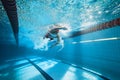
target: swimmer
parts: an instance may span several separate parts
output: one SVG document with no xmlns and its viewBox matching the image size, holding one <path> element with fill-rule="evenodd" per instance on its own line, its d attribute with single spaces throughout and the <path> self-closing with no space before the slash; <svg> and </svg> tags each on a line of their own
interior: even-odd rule
<svg viewBox="0 0 120 80">
<path fill-rule="evenodd" d="M 56 43 L 50 46 L 50 48 L 51 48 L 59 44 L 60 44 L 61 40 L 59 33 L 59 30 L 67 30 L 67 28 L 65 27 L 63 27 L 59 25 L 55 24 L 54 27 L 55 28 L 50 29 L 43 38 L 43 39 L 48 38 L 50 39 L 50 41 L 54 40 L 56 37 L 57 39 Z"/>
</svg>

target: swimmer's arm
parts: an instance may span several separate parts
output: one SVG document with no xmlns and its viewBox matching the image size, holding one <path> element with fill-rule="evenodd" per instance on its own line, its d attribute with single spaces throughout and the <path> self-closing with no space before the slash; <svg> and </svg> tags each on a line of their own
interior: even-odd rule
<svg viewBox="0 0 120 80">
<path fill-rule="evenodd" d="M 60 43 L 60 37 L 58 33 L 57 36 L 57 42 L 50 47 L 51 48 L 52 48 L 58 44 Z"/>
<path fill-rule="evenodd" d="M 54 25 L 60 27 L 58 28 L 54 28 L 56 29 L 60 29 L 67 30 L 67 28 L 65 27 L 63 27 L 59 25 L 56 24 Z"/>
<path fill-rule="evenodd" d="M 67 28 L 66 27 L 62 27 L 60 28 L 56 28 L 53 30 L 61 30 L 59 29 L 63 30 L 67 30 Z"/>
</svg>

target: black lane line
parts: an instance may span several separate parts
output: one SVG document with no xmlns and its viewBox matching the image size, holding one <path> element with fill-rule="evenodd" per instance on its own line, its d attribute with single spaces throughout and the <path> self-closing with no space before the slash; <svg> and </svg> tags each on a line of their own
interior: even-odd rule
<svg viewBox="0 0 120 80">
<path fill-rule="evenodd" d="M 18 33 L 19 31 L 18 24 L 19 26 L 18 21 L 18 17 L 16 4 L 16 0 L 1 0 L 2 3 L 6 12 L 8 17 L 11 24 L 14 35 L 14 36 L 16 40 L 17 46 L 18 44 Z"/>
<path fill-rule="evenodd" d="M 110 79 L 102 75 L 97 74 L 93 72 L 87 70 L 81 67 L 77 66 L 73 66 L 72 64 L 68 63 L 66 63 L 72 66 L 86 71 L 98 76 L 104 80 L 110 80 Z"/>
<path fill-rule="evenodd" d="M 67 64 L 76 68 L 78 68 L 91 73 L 98 76 L 104 80 L 110 80 L 110 79 L 102 75 L 97 74 L 93 72 L 87 70 L 79 66 L 72 65 L 72 64 L 68 62 L 63 61 L 61 62 Z"/>
<path fill-rule="evenodd" d="M 37 65 L 29 59 L 27 58 L 26 58 L 38 71 L 43 75 L 46 80 L 55 80 L 50 76 Z"/>
</svg>

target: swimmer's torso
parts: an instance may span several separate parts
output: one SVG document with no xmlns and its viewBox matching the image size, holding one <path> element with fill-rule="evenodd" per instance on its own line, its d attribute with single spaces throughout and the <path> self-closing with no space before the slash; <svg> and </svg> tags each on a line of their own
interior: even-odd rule
<svg viewBox="0 0 120 80">
<path fill-rule="evenodd" d="M 49 31 L 49 33 L 54 34 L 58 34 L 59 30 L 57 29 L 53 29 Z"/>
<path fill-rule="evenodd" d="M 59 33 L 59 30 L 57 29 L 53 29 L 49 31 L 46 35 L 47 38 L 56 38 L 58 33 Z"/>
</svg>

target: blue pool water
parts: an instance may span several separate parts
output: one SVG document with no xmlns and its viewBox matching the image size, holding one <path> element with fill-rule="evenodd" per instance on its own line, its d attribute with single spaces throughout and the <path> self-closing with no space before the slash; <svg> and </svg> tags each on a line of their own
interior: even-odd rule
<svg viewBox="0 0 120 80">
<path fill-rule="evenodd" d="M 12 26 L 8 16 L 1 1 L 0 2 L 0 80 L 120 80 L 120 42 L 120 20 L 116 20 L 120 18 L 120 0 L 16 0 L 16 5 L 19 25 L 18 26 L 19 31 L 18 35 L 19 45 L 16 44 L 16 40 Z M 48 39 L 42 39 L 45 35 L 49 30 L 49 29 L 53 28 L 54 24 L 57 24 L 63 27 L 67 27 L 67 30 L 60 30 L 59 34 L 61 39 L 60 44 L 52 48 L 49 47 L 56 42 L 58 39 L 51 41 Z M 104 26 L 109 28 L 100 30 L 99 25 L 103 25 L 106 22 L 112 25 L 112 27 Z M 116 25 L 115 19 L 119 24 Z M 82 35 L 82 31 L 85 32 L 87 33 L 83 34 Z M 89 32 L 89 30 L 93 30 L 93 32 Z M 93 29 L 97 29 L 96 31 Z M 71 35 L 75 35 L 71 37 Z"/>
</svg>

